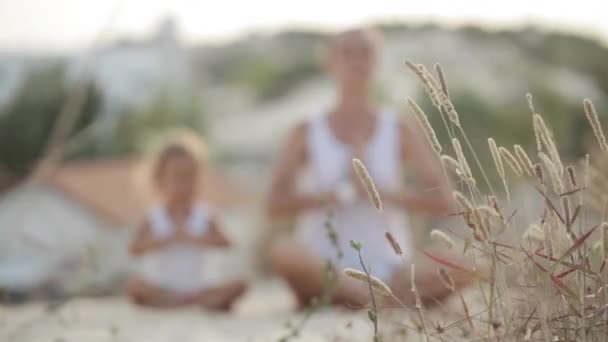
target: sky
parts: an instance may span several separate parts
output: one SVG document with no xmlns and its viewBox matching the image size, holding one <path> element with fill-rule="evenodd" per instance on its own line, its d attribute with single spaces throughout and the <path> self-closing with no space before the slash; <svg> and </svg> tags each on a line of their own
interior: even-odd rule
<svg viewBox="0 0 608 342">
<path fill-rule="evenodd" d="M 170 14 L 177 20 L 183 39 L 189 42 L 219 41 L 233 38 L 251 31 L 267 32 L 287 27 L 299 27 L 331 30 L 376 20 L 388 20 L 392 19 L 422 22 L 430 21 L 453 25 L 474 23 L 490 28 L 510 27 L 533 23 L 547 28 L 580 33 L 600 38 L 608 43 L 608 26 L 601 0 L 515 0 L 503 1 L 481 0 L 421 0 L 417 1 L 379 0 L 370 1 L 318 0 L 294 1 L 280 0 L 41 0 L 0 0 L 0 50 L 21 51 L 55 50 L 59 51 L 83 49 L 91 45 L 97 36 L 107 40 L 119 38 L 143 36 L 153 30 L 160 20 Z"/>
</svg>

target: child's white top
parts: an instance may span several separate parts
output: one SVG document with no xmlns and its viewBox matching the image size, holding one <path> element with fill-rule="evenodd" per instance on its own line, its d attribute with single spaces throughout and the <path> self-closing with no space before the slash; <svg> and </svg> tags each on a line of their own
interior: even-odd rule
<svg viewBox="0 0 608 342">
<path fill-rule="evenodd" d="M 204 276 L 204 257 L 202 248 L 192 243 L 183 242 L 170 245 L 160 250 L 142 256 L 142 261 L 139 274 L 147 281 L 162 288 L 181 293 L 195 292 L 205 288 L 207 282 Z M 175 224 L 164 206 L 158 205 L 151 210 L 147 217 L 151 231 L 155 238 L 162 239 L 170 237 L 175 232 Z M 210 209 L 206 204 L 198 203 L 193 206 L 190 214 L 185 223 L 185 227 L 192 236 L 200 237 L 208 232 L 210 225 Z"/>
<path fill-rule="evenodd" d="M 366 198 L 361 200 L 347 199 L 353 196 L 353 187 L 351 177 L 352 159 L 354 155 L 350 148 L 335 137 L 329 125 L 327 115 L 312 117 L 308 127 L 307 148 L 309 159 L 308 168 L 301 191 L 318 194 L 336 191 L 341 203 L 335 208 L 329 221 L 337 233 L 340 247 L 344 254 L 343 259 L 337 263 L 337 267 L 342 268 L 349 267 L 361 269 L 357 254 L 349 245 L 349 241 L 361 242 L 363 247 L 362 252 L 365 262 L 370 264 L 372 274 L 387 281 L 394 269 L 402 260 L 394 254 L 384 235 L 386 230 L 391 231 L 401 245 L 407 259 L 411 250 L 406 216 L 402 209 L 385 204 L 381 214 Z M 384 111 L 377 118 L 375 132 L 365 148 L 362 160 L 380 191 L 394 192 L 402 188 L 403 180 L 400 153 L 400 132 L 398 117 L 392 112 Z M 307 244 L 319 257 L 336 259 L 336 250 L 328 240 L 327 235 L 328 209 L 305 211 L 298 216 L 296 226 L 296 237 Z"/>
</svg>

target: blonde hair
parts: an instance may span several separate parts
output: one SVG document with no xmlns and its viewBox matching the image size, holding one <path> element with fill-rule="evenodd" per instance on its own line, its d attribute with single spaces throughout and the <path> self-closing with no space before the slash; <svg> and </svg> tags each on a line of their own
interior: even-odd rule
<svg viewBox="0 0 608 342">
<path fill-rule="evenodd" d="M 189 129 L 177 129 L 169 132 L 161 138 L 161 143 L 156 146 L 153 150 L 147 164 L 148 178 L 156 182 L 159 178 L 168 161 L 177 157 L 184 157 L 191 158 L 199 165 L 203 165 L 207 162 L 209 157 L 207 146 L 201 137 L 195 132 Z"/>
<path fill-rule="evenodd" d="M 378 50 L 382 44 L 382 35 L 381 31 L 371 26 L 363 26 L 361 27 L 356 27 L 341 31 L 333 35 L 329 39 L 329 46 L 332 47 L 338 42 L 348 36 L 353 34 L 360 35 L 366 39 L 374 48 L 374 50 Z"/>
<path fill-rule="evenodd" d="M 322 59 L 327 59 L 334 51 L 341 40 L 350 35 L 356 34 L 360 35 L 369 42 L 373 50 L 376 55 L 380 53 L 383 39 L 381 31 L 371 26 L 363 26 L 361 27 L 356 27 L 340 31 L 329 36 L 321 46 L 319 55 L 323 57 Z"/>
</svg>

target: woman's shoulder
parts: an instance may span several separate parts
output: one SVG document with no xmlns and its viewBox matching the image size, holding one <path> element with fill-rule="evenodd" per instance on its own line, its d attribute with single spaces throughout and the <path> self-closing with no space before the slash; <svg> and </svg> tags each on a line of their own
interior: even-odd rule
<svg viewBox="0 0 608 342">
<path fill-rule="evenodd" d="M 389 123 L 396 126 L 400 128 L 401 131 L 409 129 L 412 125 L 412 116 L 408 114 L 408 112 L 398 108 L 391 106 L 384 106 L 386 107 L 381 107 L 378 111 L 385 122 Z"/>
<path fill-rule="evenodd" d="M 326 113 L 318 113 L 320 114 L 311 115 L 299 120 L 292 128 L 292 134 L 306 135 L 309 131 L 315 127 L 317 127 L 322 124 L 327 120 L 328 114 Z"/>
</svg>

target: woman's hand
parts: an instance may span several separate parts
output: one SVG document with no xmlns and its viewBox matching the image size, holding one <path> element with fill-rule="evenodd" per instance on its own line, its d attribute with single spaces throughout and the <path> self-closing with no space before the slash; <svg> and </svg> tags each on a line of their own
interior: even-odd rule
<svg viewBox="0 0 608 342">
<path fill-rule="evenodd" d="M 186 228 L 181 225 L 177 225 L 179 226 L 176 226 L 174 231 L 172 235 L 167 239 L 167 243 L 176 243 L 191 242 L 193 238 L 188 232 Z"/>
<path fill-rule="evenodd" d="M 383 203 L 389 206 L 397 207 L 401 207 L 403 206 L 405 201 L 404 200 L 405 195 L 397 192 L 380 192 L 380 198 Z"/>
<path fill-rule="evenodd" d="M 320 195 L 316 197 L 317 208 L 321 208 L 329 206 L 335 206 L 339 204 L 340 202 L 338 194 L 335 192 L 329 192 Z"/>
<path fill-rule="evenodd" d="M 446 207 L 441 197 L 433 193 L 424 194 L 418 193 L 417 194 L 398 192 L 382 192 L 380 195 L 382 202 L 393 207 L 408 211 L 414 211 L 438 214 L 444 214 L 448 212 L 448 207 Z"/>
</svg>

